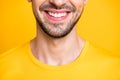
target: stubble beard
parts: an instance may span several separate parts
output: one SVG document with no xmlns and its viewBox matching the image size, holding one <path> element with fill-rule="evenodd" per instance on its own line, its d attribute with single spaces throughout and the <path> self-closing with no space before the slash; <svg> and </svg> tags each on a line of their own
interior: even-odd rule
<svg viewBox="0 0 120 80">
<path fill-rule="evenodd" d="M 82 14 L 84 9 L 83 8 L 81 12 L 76 14 L 76 16 L 78 16 L 73 22 L 73 20 L 69 22 L 64 24 L 65 23 L 49 23 L 44 20 L 45 21 L 40 20 L 36 15 L 35 17 L 39 27 L 40 29 L 41 27 L 42 31 L 50 37 L 55 38 L 62 38 L 68 35 L 73 29 L 76 24 L 80 18 Z M 61 28 L 65 25 L 66 24 L 65 28 Z M 78 15 L 79 13 L 79 17 Z M 52 29 L 51 27 L 52 25 Z"/>
</svg>

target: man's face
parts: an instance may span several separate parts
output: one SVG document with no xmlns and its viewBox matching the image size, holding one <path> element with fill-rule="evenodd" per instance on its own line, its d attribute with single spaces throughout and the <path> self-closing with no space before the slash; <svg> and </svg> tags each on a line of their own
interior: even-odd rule
<svg viewBox="0 0 120 80">
<path fill-rule="evenodd" d="M 51 37 L 56 38 L 60 38 L 65 36 L 69 33 L 70 33 L 74 26 L 75 26 L 81 15 L 83 10 L 85 1 L 83 0 L 31 0 L 32 2 L 33 10 L 36 20 L 39 25 L 39 26 L 43 31 L 44 32 Z"/>
</svg>

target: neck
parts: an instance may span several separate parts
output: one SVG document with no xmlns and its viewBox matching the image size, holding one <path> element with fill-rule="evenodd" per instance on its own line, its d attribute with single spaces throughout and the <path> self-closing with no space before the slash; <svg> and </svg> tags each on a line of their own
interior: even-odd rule
<svg viewBox="0 0 120 80">
<path fill-rule="evenodd" d="M 42 31 L 41 32 L 38 28 L 37 31 L 38 29 L 37 37 L 31 41 L 31 46 L 32 52 L 35 57 L 42 62 L 46 64 L 53 65 L 62 65 L 67 64 L 75 60 L 80 54 L 80 52 L 81 52 L 84 45 L 84 40 L 77 35 L 76 30 L 73 29 L 70 34 L 69 34 L 63 38 L 57 39 L 52 38 L 47 36 L 44 36 L 47 34 L 43 34 Z"/>
</svg>

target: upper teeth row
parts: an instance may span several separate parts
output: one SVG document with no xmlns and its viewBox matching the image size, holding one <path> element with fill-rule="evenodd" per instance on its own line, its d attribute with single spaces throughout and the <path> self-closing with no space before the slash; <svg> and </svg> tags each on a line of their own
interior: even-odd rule
<svg viewBox="0 0 120 80">
<path fill-rule="evenodd" d="M 65 13 L 56 13 L 48 12 L 48 14 L 52 16 L 57 18 L 62 17 L 67 15 L 67 13 L 63 12 Z"/>
</svg>

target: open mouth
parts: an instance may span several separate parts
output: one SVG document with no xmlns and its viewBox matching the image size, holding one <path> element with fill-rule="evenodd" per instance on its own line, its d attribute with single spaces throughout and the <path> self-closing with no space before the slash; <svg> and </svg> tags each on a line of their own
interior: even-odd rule
<svg viewBox="0 0 120 80">
<path fill-rule="evenodd" d="M 61 21 L 65 20 L 68 16 L 70 12 L 71 11 L 61 10 L 46 10 L 44 11 L 48 19 L 52 20 L 53 21 Z"/>
<path fill-rule="evenodd" d="M 64 17 L 68 14 L 66 12 L 60 13 L 58 13 L 48 12 L 49 15 L 56 18 Z"/>
</svg>

